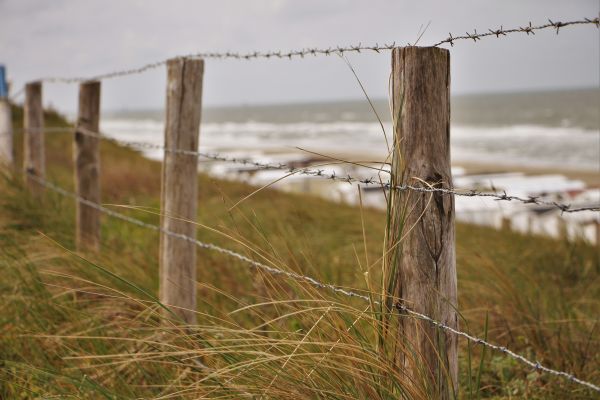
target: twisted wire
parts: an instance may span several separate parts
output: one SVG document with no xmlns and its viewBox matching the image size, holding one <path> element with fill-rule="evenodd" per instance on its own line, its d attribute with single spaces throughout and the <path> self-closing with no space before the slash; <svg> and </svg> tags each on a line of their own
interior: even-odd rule
<svg viewBox="0 0 600 400">
<path fill-rule="evenodd" d="M 322 169 L 312 169 L 304 167 L 299 168 L 283 163 L 266 163 L 245 158 L 227 156 L 217 153 L 210 153 L 187 150 L 170 149 L 161 145 L 144 142 L 130 141 L 109 138 L 98 133 L 82 127 L 78 127 L 77 131 L 89 136 L 112 141 L 117 144 L 131 148 L 153 150 L 161 150 L 178 154 L 197 156 L 216 161 L 227 162 L 253 166 L 259 169 L 270 170 L 283 170 L 291 174 L 312 176 L 334 181 L 344 182 L 351 184 L 356 183 L 366 185 L 377 185 L 387 190 L 410 191 L 424 193 L 439 193 L 445 195 L 450 195 L 466 197 L 487 197 L 499 201 L 513 201 L 525 204 L 532 204 L 557 208 L 563 213 L 571 213 L 588 211 L 595 212 L 600 211 L 600 205 L 575 207 L 571 205 L 552 201 L 542 200 L 537 196 L 521 197 L 504 193 L 492 193 L 475 190 L 458 190 L 451 188 L 428 186 L 416 186 L 407 184 L 393 185 L 389 182 L 380 182 L 372 178 L 357 178 L 350 175 L 337 175 L 333 172 L 328 172 Z"/>
<path fill-rule="evenodd" d="M 557 35 L 561 28 L 572 25 L 593 24 L 597 27 L 599 26 L 600 22 L 598 17 L 592 19 L 588 18 L 585 18 L 581 20 L 566 22 L 548 20 L 548 23 L 535 26 L 532 25 L 531 20 L 527 26 L 515 28 L 504 29 L 501 25 L 499 29 L 488 29 L 488 31 L 484 33 L 479 33 L 475 29 L 473 33 L 466 32 L 465 35 L 457 36 L 452 36 L 451 32 L 447 38 L 436 43 L 432 46 L 437 47 L 443 44 L 449 44 L 453 46 L 455 41 L 462 40 L 472 40 L 476 42 L 486 37 L 494 36 L 497 38 L 513 33 L 524 33 L 528 35 L 535 35 L 535 31 L 551 28 L 555 29 Z"/>
<path fill-rule="evenodd" d="M 170 236 L 192 243 L 201 248 L 211 250 L 232 257 L 249 264 L 272 275 L 282 275 L 298 281 L 304 281 L 318 288 L 331 290 L 335 293 L 341 294 L 350 297 L 357 297 L 368 301 L 368 297 L 342 288 L 331 284 L 322 283 L 311 277 L 271 267 L 238 253 L 211 243 L 206 243 L 183 234 L 178 233 L 167 230 L 159 226 L 145 222 L 110 209 L 82 197 L 41 178 L 28 171 L 27 176 L 37 183 L 57 193 L 75 200 L 82 204 L 95 209 L 110 216 L 130 223 L 142 227 L 163 233 Z"/>
<path fill-rule="evenodd" d="M 243 53 L 239 52 L 201 52 L 178 56 L 174 58 L 229 59 L 243 60 L 262 59 L 284 59 L 303 58 L 307 56 L 332 55 L 343 55 L 347 53 L 359 53 L 367 51 L 378 53 L 391 50 L 397 46 L 396 41 L 388 44 L 363 45 L 359 43 L 355 45 L 330 47 L 326 48 L 308 48 L 286 51 L 255 51 Z M 534 36 L 536 31 L 552 28 L 558 34 L 561 28 L 570 26 L 591 24 L 598 27 L 600 23 L 599 17 L 564 22 L 548 20 L 548 23 L 535 26 L 530 22 L 527 26 L 505 29 L 501 26 L 497 29 L 489 29 L 484 33 L 478 33 L 476 29 L 471 33 L 467 32 L 463 35 L 454 36 L 450 33 L 448 37 L 432 45 L 436 47 L 446 44 L 454 45 L 459 40 L 472 40 L 476 42 L 483 38 L 507 36 L 508 34 L 521 33 Z M 135 68 L 118 70 L 89 77 L 47 77 L 39 80 L 50 83 L 78 83 L 82 82 L 115 78 L 135 74 L 139 74 L 166 65 L 168 60 L 162 60 Z"/>
<path fill-rule="evenodd" d="M 232 250 L 210 243 L 206 243 L 182 234 L 173 232 L 156 225 L 150 224 L 137 219 L 109 209 L 97 203 L 87 200 L 76 194 L 66 190 L 27 171 L 28 177 L 39 184 L 64 196 L 75 200 L 110 216 L 130 223 L 190 242 L 201 248 L 221 253 L 249 264 L 253 267 L 260 269 L 274 276 L 284 276 L 299 281 L 306 282 L 317 288 L 329 290 L 335 293 L 354 298 L 358 298 L 368 302 L 371 301 L 368 296 L 330 284 L 323 283 L 311 277 L 271 267 L 247 257 Z M 532 361 L 523 356 L 516 353 L 506 347 L 493 344 L 485 340 L 454 328 L 436 320 L 422 313 L 412 310 L 401 302 L 397 302 L 396 307 L 400 314 L 407 314 L 427 322 L 438 328 L 464 338 L 470 341 L 503 353 L 518 361 L 527 365 L 536 370 L 564 378 L 572 382 L 589 388 L 600 393 L 600 386 L 580 379 L 567 372 L 557 370 L 547 367 L 536 361 Z M 381 304 L 377 300 L 375 304 Z"/>
<path fill-rule="evenodd" d="M 455 334 L 475 343 L 483 345 L 494 350 L 499 351 L 511 357 L 516 360 L 529 366 L 536 370 L 545 372 L 549 374 L 565 378 L 570 381 L 587 387 L 597 392 L 600 392 L 600 386 L 594 384 L 580 379 L 567 372 L 552 369 L 543 365 L 538 361 L 532 361 L 517 353 L 503 346 L 493 344 L 483 339 L 476 337 L 435 320 L 425 314 L 411 310 L 400 302 L 395 304 L 399 312 L 408 314 L 428 322 L 436 327 Z"/>
</svg>

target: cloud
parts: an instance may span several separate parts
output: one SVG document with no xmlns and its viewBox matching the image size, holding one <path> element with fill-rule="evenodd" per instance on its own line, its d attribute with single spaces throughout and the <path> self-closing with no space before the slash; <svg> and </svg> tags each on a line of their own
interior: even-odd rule
<svg viewBox="0 0 600 400">
<path fill-rule="evenodd" d="M 447 36 L 447 32 L 484 31 L 491 27 L 524 25 L 527 21 L 544 22 L 548 18 L 569 20 L 598 15 L 598 2 L 567 2 L 556 0 L 517 1 L 509 0 L 488 1 L 464 0 L 449 2 L 429 1 L 372 0 L 368 2 L 344 0 L 285 0 L 157 1 L 91 0 L 42 2 L 29 0 L 6 0 L 0 3 L 0 56 L 16 86 L 39 77 L 53 75 L 89 76 L 114 69 L 127 68 L 181 54 L 203 51 L 290 49 L 308 47 L 396 41 L 402 45 L 415 40 L 420 27 L 431 23 L 420 44 L 425 45 Z M 565 29 L 558 37 L 552 32 L 541 32 L 534 37 L 521 36 L 456 45 L 451 51 L 453 92 L 498 91 L 517 89 L 599 85 L 599 33 L 590 26 Z M 335 57 L 290 61 L 207 61 L 205 87 L 205 104 L 267 102 L 360 97 L 360 92 L 343 62 Z M 144 75 L 107 81 L 103 88 L 103 107 L 114 108 L 162 107 L 164 99 L 164 71 L 155 71 Z M 349 56 L 372 96 L 386 96 L 390 54 Z M 45 89 L 45 98 L 63 109 L 73 109 L 76 102 L 76 88 L 52 84 Z"/>
</svg>

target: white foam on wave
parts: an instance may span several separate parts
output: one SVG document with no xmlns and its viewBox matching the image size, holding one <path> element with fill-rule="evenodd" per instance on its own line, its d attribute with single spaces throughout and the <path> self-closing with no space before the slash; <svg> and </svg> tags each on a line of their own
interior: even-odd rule
<svg viewBox="0 0 600 400">
<path fill-rule="evenodd" d="M 453 162 L 475 162 L 479 163 L 549 167 L 560 167 L 598 171 L 600 159 L 600 130 L 592 131 L 570 127 L 548 127 L 535 125 L 487 126 L 452 125 L 451 129 L 452 155 Z M 249 121 L 242 123 L 227 122 L 223 123 L 206 123 L 201 126 L 201 148 L 206 150 L 223 149 L 232 149 L 251 152 L 300 147 L 319 152 L 347 153 L 386 156 L 387 148 L 383 133 L 378 123 L 344 121 L 320 123 L 309 122 L 291 123 L 270 123 Z M 162 144 L 164 124 L 156 120 L 144 119 L 108 119 L 101 122 L 101 130 L 113 137 L 124 140 L 134 140 Z M 386 123 L 385 128 L 390 141 L 391 125 Z"/>
</svg>

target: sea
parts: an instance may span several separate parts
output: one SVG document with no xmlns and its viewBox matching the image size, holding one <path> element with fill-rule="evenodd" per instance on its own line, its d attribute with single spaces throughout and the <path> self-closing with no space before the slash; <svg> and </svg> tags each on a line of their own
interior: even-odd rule
<svg viewBox="0 0 600 400">
<path fill-rule="evenodd" d="M 453 165 L 472 164 L 495 166 L 533 167 L 593 172 L 600 172 L 600 88 L 510 93 L 476 94 L 453 96 L 451 100 L 451 155 Z M 364 99 L 338 101 L 205 107 L 202 112 L 202 121 L 200 131 L 200 151 L 221 153 L 254 158 L 277 154 L 279 158 L 318 155 L 349 159 L 383 161 L 388 154 L 393 138 L 388 100 L 376 99 L 370 102 Z M 114 110 L 102 113 L 101 132 L 116 139 L 162 144 L 164 135 L 164 110 Z M 148 157 L 160 159 L 163 154 L 159 151 L 145 151 Z"/>
</svg>

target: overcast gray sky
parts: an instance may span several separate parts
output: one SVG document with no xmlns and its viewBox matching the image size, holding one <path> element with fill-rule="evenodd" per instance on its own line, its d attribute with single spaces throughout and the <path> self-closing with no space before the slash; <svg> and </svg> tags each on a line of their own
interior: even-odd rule
<svg viewBox="0 0 600 400">
<path fill-rule="evenodd" d="M 403 44 L 416 39 L 420 26 L 432 22 L 419 44 L 427 45 L 448 36 L 448 31 L 458 35 L 476 28 L 481 33 L 489 28 L 522 26 L 531 20 L 534 24 L 547 22 L 547 18 L 564 21 L 598 16 L 600 4 L 599 0 L 455 0 L 451 1 L 397 0 L 231 0 L 206 1 L 159 0 L 0 0 L 0 63 L 6 64 L 9 76 L 17 88 L 27 81 L 46 76 L 87 76 L 123 68 L 131 67 L 181 54 L 202 51 L 286 50 L 307 47 L 325 47 L 358 43 L 369 44 L 395 41 Z M 578 87 L 598 87 L 600 83 L 600 34 L 598 29 L 588 25 L 564 28 L 558 36 L 550 29 L 529 37 L 521 34 L 474 43 L 467 41 L 459 42 L 451 49 L 453 94 L 461 93 Z M 238 61 L 207 60 L 203 98 L 206 105 L 279 102 L 361 98 L 361 92 L 348 68 L 340 58 L 335 56 L 292 60 Z M 163 106 L 166 71 L 162 68 L 144 74 L 109 80 L 103 84 L 103 109 L 137 108 L 158 108 Z M 389 52 L 347 55 L 372 97 L 386 97 L 390 58 Z M 50 103 L 64 111 L 74 111 L 77 100 L 77 84 L 46 84 L 44 90 L 45 103 Z"/>
</svg>

